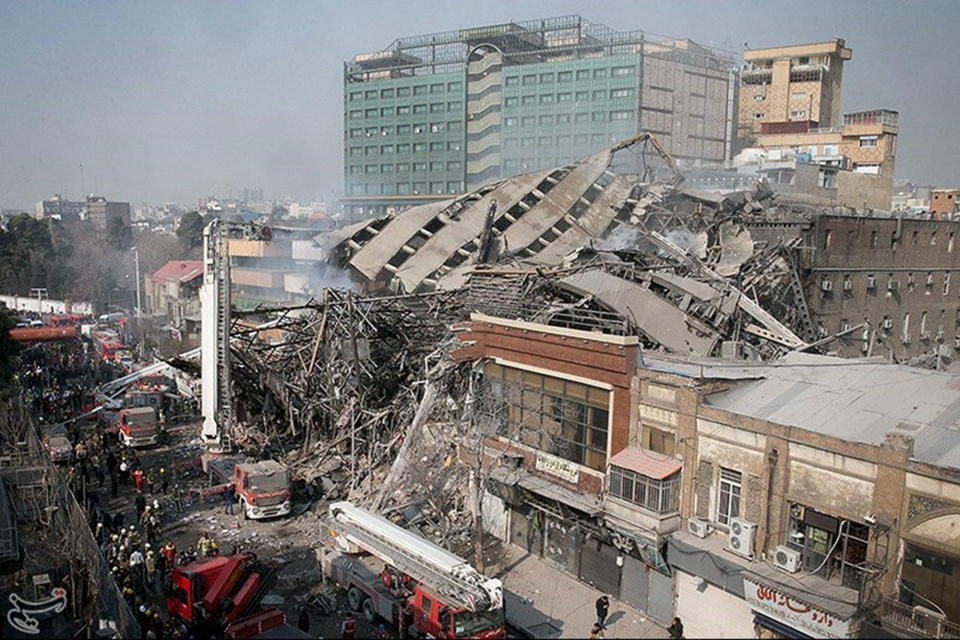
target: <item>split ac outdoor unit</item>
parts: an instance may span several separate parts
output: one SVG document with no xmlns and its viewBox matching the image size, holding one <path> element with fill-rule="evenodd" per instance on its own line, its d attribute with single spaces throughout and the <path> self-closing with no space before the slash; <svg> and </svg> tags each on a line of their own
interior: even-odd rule
<svg viewBox="0 0 960 640">
<path fill-rule="evenodd" d="M 688 532 L 693 535 L 699 538 L 705 538 L 709 532 L 709 524 L 704 520 L 694 517 L 688 518 Z"/>
<path fill-rule="evenodd" d="M 756 531 L 756 524 L 752 522 L 739 518 L 732 518 L 730 522 L 730 527 L 727 548 L 731 551 L 746 558 L 753 559 L 753 550 Z"/>
<path fill-rule="evenodd" d="M 774 558 L 774 565 L 778 568 L 789 573 L 795 573 L 800 569 L 801 559 L 801 553 L 784 545 L 778 545 L 775 551 Z"/>
</svg>

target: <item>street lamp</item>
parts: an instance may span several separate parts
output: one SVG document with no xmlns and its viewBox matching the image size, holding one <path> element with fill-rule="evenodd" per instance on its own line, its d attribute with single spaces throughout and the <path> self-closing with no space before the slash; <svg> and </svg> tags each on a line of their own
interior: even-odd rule
<svg viewBox="0 0 960 640">
<path fill-rule="evenodd" d="M 135 266 L 136 288 L 136 303 L 138 326 L 141 319 L 141 288 L 140 281 L 139 258 L 138 247 L 132 247 L 130 250 L 134 252 L 135 256 Z"/>
</svg>

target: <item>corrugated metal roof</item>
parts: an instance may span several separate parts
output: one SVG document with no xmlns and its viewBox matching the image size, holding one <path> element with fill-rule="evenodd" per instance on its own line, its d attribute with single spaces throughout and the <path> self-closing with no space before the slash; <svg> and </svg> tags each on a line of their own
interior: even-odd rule
<svg viewBox="0 0 960 640">
<path fill-rule="evenodd" d="M 155 272 L 151 277 L 156 283 L 163 284 L 169 280 L 176 280 L 180 282 L 187 282 L 203 274 L 203 261 L 180 261 L 171 261 L 167 263 Z"/>
<path fill-rule="evenodd" d="M 710 396 L 706 403 L 722 409 L 788 426 L 794 426 L 855 442 L 876 445 L 881 443 L 887 433 L 902 433 L 914 437 L 914 460 L 940 466 L 960 469 L 960 376 L 951 373 L 926 370 L 874 361 L 852 360 L 794 352 L 760 370 L 763 379 L 739 384 L 731 390 Z"/>
<path fill-rule="evenodd" d="M 636 447 L 628 447 L 610 458 L 608 464 L 626 469 L 651 478 L 661 480 L 674 474 L 681 470 L 683 464 L 675 458 Z"/>
</svg>

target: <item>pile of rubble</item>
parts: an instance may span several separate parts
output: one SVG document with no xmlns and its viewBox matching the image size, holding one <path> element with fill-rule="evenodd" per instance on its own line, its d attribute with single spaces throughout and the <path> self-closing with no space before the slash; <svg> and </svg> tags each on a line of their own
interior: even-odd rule
<svg viewBox="0 0 960 640">
<path fill-rule="evenodd" d="M 639 337 L 645 348 L 687 355 L 767 359 L 795 350 L 816 350 L 831 339 L 820 336 L 806 304 L 800 274 L 802 232 L 819 210 L 777 199 L 765 189 L 722 196 L 685 187 L 673 161 L 652 135 L 642 134 L 567 166 L 497 181 L 465 196 L 420 206 L 350 226 L 315 239 L 327 252 L 331 266 L 348 270 L 364 294 L 328 288 L 319 301 L 257 319 L 238 311 L 232 349 L 238 416 L 246 426 L 237 439 L 284 458 L 299 475 L 329 499 L 345 497 L 381 508 L 454 548 L 467 544 L 475 521 L 481 476 L 470 452 L 479 450 L 479 437 L 471 415 L 471 365 L 453 363 L 447 356 L 454 339 L 449 327 L 474 311 L 549 324 Z"/>
</svg>

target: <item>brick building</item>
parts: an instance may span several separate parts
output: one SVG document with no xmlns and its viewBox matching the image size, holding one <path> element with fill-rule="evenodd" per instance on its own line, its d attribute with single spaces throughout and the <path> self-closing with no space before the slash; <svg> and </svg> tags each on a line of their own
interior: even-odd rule
<svg viewBox="0 0 960 640">
<path fill-rule="evenodd" d="M 199 287 L 202 283 L 203 261 L 177 261 L 169 262 L 153 273 L 144 277 L 144 309 L 146 313 L 157 318 L 166 318 L 166 328 L 180 337 L 189 336 L 199 336 L 200 312 Z"/>
<path fill-rule="evenodd" d="M 952 219 L 960 209 L 960 189 L 932 189 L 930 193 L 930 210 L 934 218 L 941 219 Z"/>
<path fill-rule="evenodd" d="M 960 632 L 958 539 L 955 532 L 960 523 L 960 438 L 952 427 L 960 417 L 960 377 L 880 363 L 794 353 L 772 364 L 687 359 L 640 352 L 635 339 L 476 315 L 458 330 L 462 346 L 454 355 L 460 359 L 483 359 L 483 384 L 478 403 L 487 433 L 488 479 L 483 518 L 489 531 L 646 612 L 651 619 L 665 624 L 679 614 L 690 637 L 853 637 L 882 628 L 912 635 Z"/>
</svg>

